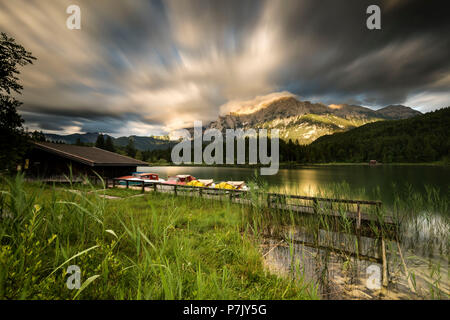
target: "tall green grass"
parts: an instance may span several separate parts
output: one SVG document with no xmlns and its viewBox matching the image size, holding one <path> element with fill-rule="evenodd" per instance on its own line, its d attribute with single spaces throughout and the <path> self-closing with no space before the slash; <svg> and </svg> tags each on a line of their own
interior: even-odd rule
<svg viewBox="0 0 450 320">
<path fill-rule="evenodd" d="M 36 183 L 25 182 L 23 175 L 10 179 L 5 179 L 1 182 L 0 205 L 0 299 L 314 299 L 318 298 L 315 288 L 306 281 L 291 281 L 265 271 L 259 245 L 255 240 L 243 206 L 199 198 L 148 193 L 142 196 L 113 200 L 103 198 L 107 191 L 99 191 L 97 186 L 89 185 L 50 186 Z M 79 290 L 69 290 L 66 285 L 69 275 L 65 273 L 69 265 L 80 266 L 82 285 Z"/>
<path fill-rule="evenodd" d="M 431 298 L 448 299 L 449 277 L 450 214 L 449 209 L 449 193 L 443 194 L 435 188 L 426 185 L 424 193 L 414 192 L 410 186 L 406 185 L 402 187 L 394 186 L 394 204 L 386 204 L 380 208 L 363 206 L 361 210 L 375 218 L 372 222 L 363 223 L 361 230 L 357 230 L 355 220 L 350 218 L 347 213 L 356 211 L 356 206 L 348 204 L 332 204 L 322 203 L 316 206 L 317 214 L 301 214 L 297 212 L 269 210 L 255 205 L 246 213 L 253 230 L 258 232 L 261 237 L 281 239 L 290 244 L 290 250 L 286 254 L 291 266 L 304 247 L 312 246 L 317 250 L 313 267 L 317 269 L 316 277 L 321 293 L 327 295 L 327 284 L 334 274 L 329 268 L 331 261 L 331 253 L 338 256 L 342 269 L 347 271 L 349 282 L 357 283 L 365 271 L 361 266 L 360 256 L 369 256 L 379 260 L 381 239 L 385 240 L 387 255 L 389 275 L 388 289 L 398 290 L 399 278 L 405 286 L 409 286 L 408 290 L 401 289 L 408 298 Z M 351 190 L 347 183 L 329 185 L 313 194 L 318 197 L 340 199 L 369 199 L 367 190 Z M 308 206 L 314 205 L 309 201 L 297 200 L 288 200 L 281 198 L 275 200 L 274 204 L 287 203 Z M 268 187 L 263 187 L 249 195 L 250 199 L 260 198 Z M 390 225 L 384 222 L 388 216 L 393 218 L 395 225 Z M 339 213 L 339 218 L 329 216 L 331 210 Z M 377 194 L 380 190 L 371 190 L 371 194 Z M 300 240 L 298 245 L 292 244 L 294 240 Z"/>
</svg>

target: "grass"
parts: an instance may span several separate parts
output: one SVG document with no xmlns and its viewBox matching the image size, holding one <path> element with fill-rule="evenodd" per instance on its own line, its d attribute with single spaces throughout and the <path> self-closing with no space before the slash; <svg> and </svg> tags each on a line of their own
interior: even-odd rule
<svg viewBox="0 0 450 320">
<path fill-rule="evenodd" d="M 102 192 L 90 192 L 84 187 L 79 190 L 74 186 L 63 188 L 24 182 L 20 175 L 12 179 L 6 179 L 1 183 L 0 204 L 0 299 L 317 299 L 318 295 L 315 287 L 306 281 L 293 281 L 268 273 L 264 267 L 258 243 L 254 237 L 252 224 L 246 219 L 246 209 L 238 205 L 210 200 L 149 193 L 143 196 L 119 200 L 109 200 L 101 197 Z M 65 272 L 70 265 L 80 266 L 82 286 L 77 290 L 69 290 L 66 285 L 70 275 Z M 123 195 L 133 190 L 113 190 Z"/>
<path fill-rule="evenodd" d="M 384 206 L 378 210 L 374 207 L 363 207 L 362 212 L 378 217 L 375 221 L 363 223 L 360 233 L 355 228 L 355 223 L 347 217 L 347 212 L 356 210 L 355 206 L 347 204 L 333 204 L 333 210 L 339 212 L 340 218 L 336 219 L 328 215 L 330 208 L 325 202 L 317 206 L 317 215 L 300 215 L 294 212 L 287 212 L 280 214 L 274 211 L 256 208 L 252 211 L 254 228 L 264 238 L 283 240 L 290 245 L 289 252 L 285 252 L 281 260 L 287 261 L 292 269 L 295 259 L 300 259 L 303 268 L 310 262 L 315 270 L 315 283 L 319 284 L 319 292 L 325 296 L 329 294 L 329 285 L 336 273 L 336 263 L 345 272 L 348 283 L 361 285 L 360 277 L 364 278 L 366 264 L 362 263 L 362 255 L 380 259 L 380 247 L 382 238 L 386 245 L 387 261 L 389 273 L 388 291 L 392 290 L 408 299 L 449 299 L 449 238 L 450 222 L 448 193 L 443 193 L 433 187 L 425 186 L 425 193 L 414 192 L 411 186 L 394 186 L 394 202 L 392 206 Z M 329 185 L 323 189 L 316 191 L 314 195 L 318 197 L 340 199 L 367 199 L 367 190 L 351 189 L 347 183 Z M 306 261 L 301 255 L 305 249 L 310 250 L 314 250 L 313 261 Z M 393 217 L 397 224 L 392 226 L 383 222 L 386 215 Z M 289 200 L 289 204 L 308 205 L 307 201 Z M 305 240 L 309 245 L 298 244 Z M 365 288 L 363 284 L 357 288 Z"/>
<path fill-rule="evenodd" d="M 431 187 L 426 187 L 424 193 L 417 193 L 407 186 L 403 188 L 395 187 L 394 206 L 377 211 L 365 207 L 363 211 L 378 216 L 380 221 L 364 225 L 363 229 L 373 240 L 355 235 L 355 224 L 345 214 L 355 209 L 346 204 L 336 205 L 332 208 L 340 213 L 341 220 L 327 216 L 328 206 L 317 206 L 317 216 L 267 210 L 263 204 L 267 203 L 264 192 L 269 186 L 256 176 L 250 185 L 259 185 L 258 192 L 248 193 L 249 206 L 243 206 L 226 201 L 220 202 L 208 199 L 151 192 L 139 197 L 130 197 L 139 194 L 140 190 L 123 189 L 105 190 L 90 186 L 68 186 L 64 188 L 24 182 L 21 176 L 2 181 L 0 191 L 0 299 L 316 299 L 321 294 L 328 295 L 334 256 L 338 256 L 342 268 L 355 283 L 360 263 L 351 253 L 377 256 L 381 238 L 385 239 L 389 268 L 393 279 L 406 276 L 417 295 L 412 297 L 448 299 L 448 262 L 450 221 L 448 196 Z M 283 239 L 289 247 L 287 260 L 291 271 L 289 276 L 270 274 L 264 266 L 260 244 L 266 239 Z M 317 196 L 332 198 L 367 198 L 366 190 L 351 190 L 348 184 L 338 184 L 316 192 Z M 306 278 L 305 273 L 309 262 L 302 256 L 304 251 L 295 241 L 302 237 L 318 248 L 313 261 L 316 278 Z M 69 290 L 66 285 L 69 275 L 65 272 L 71 264 L 81 268 L 83 286 L 77 290 Z M 393 237 L 387 226 L 379 223 L 386 214 L 392 215 L 399 223 Z M 106 193 L 123 199 L 108 200 L 102 197 Z M 332 246 L 333 250 L 319 249 Z"/>
<path fill-rule="evenodd" d="M 141 194 L 141 190 L 130 188 L 129 189 L 123 188 L 116 188 L 114 189 L 99 189 L 99 194 L 103 194 L 114 197 L 118 197 L 122 198 L 134 196 Z"/>
</svg>

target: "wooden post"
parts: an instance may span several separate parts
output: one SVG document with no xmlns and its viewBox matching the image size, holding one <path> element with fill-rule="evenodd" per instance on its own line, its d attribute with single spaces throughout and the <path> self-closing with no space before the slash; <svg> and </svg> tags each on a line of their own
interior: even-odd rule
<svg viewBox="0 0 450 320">
<path fill-rule="evenodd" d="M 199 189 L 199 196 L 202 197 L 203 191 L 201 187 Z"/>
<path fill-rule="evenodd" d="M 155 183 L 153 183 L 154 192 L 157 192 L 157 184 Z"/>
<path fill-rule="evenodd" d="M 126 180 L 126 187 L 128 190 L 129 186 L 129 182 L 130 181 Z"/>
<path fill-rule="evenodd" d="M 313 199 L 314 213 L 317 214 L 318 212 L 318 201 L 315 197 L 315 199 Z"/>
<path fill-rule="evenodd" d="M 382 264 L 382 273 L 383 271 L 382 278 L 382 285 L 385 287 L 389 286 L 388 285 L 388 278 L 387 261 L 385 243 L 383 235 L 381 238 L 381 246 Z"/>
<path fill-rule="evenodd" d="M 176 197 L 177 195 L 177 185 L 174 185 L 174 193 Z"/>
<path fill-rule="evenodd" d="M 145 183 L 146 182 L 142 181 L 142 186 L 141 193 L 145 193 Z"/>
<path fill-rule="evenodd" d="M 356 224 L 357 230 L 360 230 L 361 226 L 361 215 L 360 204 L 358 201 L 357 206 L 357 226 Z"/>
</svg>

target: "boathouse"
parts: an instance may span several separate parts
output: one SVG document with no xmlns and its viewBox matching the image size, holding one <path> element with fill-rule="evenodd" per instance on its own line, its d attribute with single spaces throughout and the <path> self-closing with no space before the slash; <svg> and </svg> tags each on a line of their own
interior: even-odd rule
<svg viewBox="0 0 450 320">
<path fill-rule="evenodd" d="M 34 142 L 32 148 L 27 157 L 29 165 L 27 171 L 27 176 L 44 179 L 68 176 L 71 168 L 73 177 L 97 177 L 96 173 L 104 178 L 112 178 L 129 174 L 136 171 L 138 166 L 148 166 L 148 163 L 125 156 L 116 153 L 93 147 L 89 147 L 45 142 Z"/>
</svg>

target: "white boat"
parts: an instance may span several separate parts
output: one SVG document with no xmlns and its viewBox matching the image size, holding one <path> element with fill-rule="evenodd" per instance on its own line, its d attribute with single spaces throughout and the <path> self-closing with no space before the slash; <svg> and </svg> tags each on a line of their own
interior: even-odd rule
<svg viewBox="0 0 450 320">
<path fill-rule="evenodd" d="M 196 180 L 198 181 L 204 185 L 206 187 L 214 187 L 215 185 L 214 180 L 212 179 L 200 179 Z"/>
<path fill-rule="evenodd" d="M 245 182 L 246 181 L 227 181 L 226 183 L 230 184 L 232 186 L 236 189 L 238 190 L 242 190 L 246 191 L 250 189 L 248 187 Z"/>
</svg>

